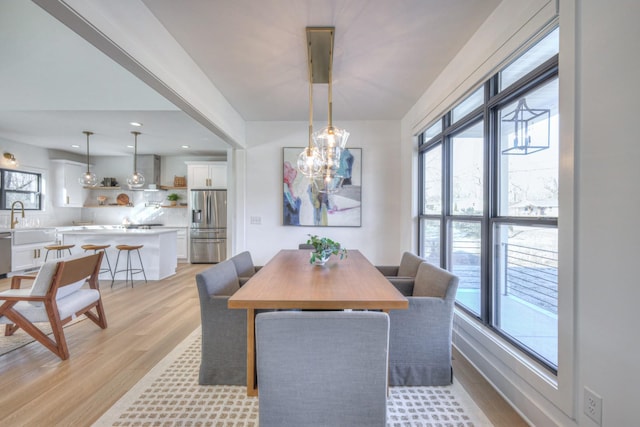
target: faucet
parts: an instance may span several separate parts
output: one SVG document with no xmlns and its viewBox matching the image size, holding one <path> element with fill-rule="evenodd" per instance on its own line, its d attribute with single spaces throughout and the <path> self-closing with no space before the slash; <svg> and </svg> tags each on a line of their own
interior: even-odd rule
<svg viewBox="0 0 640 427">
<path fill-rule="evenodd" d="M 16 218 L 14 221 L 14 209 L 15 205 L 19 203 L 21 206 L 21 214 L 22 218 L 26 218 L 25 217 L 24 205 L 23 202 L 18 200 L 19 201 L 14 201 L 11 206 L 11 216 L 10 220 L 11 224 L 11 229 L 14 229 L 16 224 L 19 222 Z"/>
</svg>

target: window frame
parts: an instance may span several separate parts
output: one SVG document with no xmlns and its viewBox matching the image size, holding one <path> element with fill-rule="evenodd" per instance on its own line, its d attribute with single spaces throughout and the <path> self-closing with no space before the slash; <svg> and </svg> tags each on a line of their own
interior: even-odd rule
<svg viewBox="0 0 640 427">
<path fill-rule="evenodd" d="M 25 211 L 43 211 L 42 196 L 42 192 L 43 180 L 42 173 L 29 171 L 4 168 L 0 168 L 0 211 L 10 211 L 11 207 L 5 207 L 7 202 L 7 193 L 32 194 L 37 198 L 37 208 L 24 207 Z M 5 172 L 20 173 L 22 174 L 33 175 L 37 177 L 37 191 L 31 191 L 11 190 L 6 188 L 5 181 Z"/>
<path fill-rule="evenodd" d="M 480 286 L 480 315 L 456 302 L 458 308 L 494 332 L 504 340 L 525 353 L 546 369 L 557 375 L 558 367 L 548 362 L 533 350 L 503 332 L 496 326 L 495 301 L 495 275 L 500 274 L 496 270 L 493 247 L 495 243 L 494 228 L 503 224 L 511 224 L 521 226 L 558 228 L 558 217 L 526 217 L 500 216 L 498 211 L 499 171 L 497 165 L 500 154 L 498 127 L 498 111 L 503 107 L 550 81 L 559 77 L 559 54 L 557 54 L 535 67 L 519 79 L 500 91 L 499 87 L 500 69 L 483 83 L 485 97 L 482 105 L 452 123 L 452 111 L 467 98 L 458 102 L 437 119 L 429 123 L 424 129 L 430 129 L 440 120 L 442 124 L 442 132 L 426 140 L 422 131 L 418 136 L 418 173 L 419 177 L 418 194 L 419 207 L 417 227 L 420 257 L 424 255 L 423 228 L 423 220 L 440 221 L 440 267 L 451 270 L 452 262 L 450 253 L 452 249 L 448 244 L 452 221 L 472 221 L 481 223 Z M 457 133 L 475 124 L 484 119 L 484 157 L 483 214 L 479 216 L 451 215 L 451 167 L 452 156 L 451 139 Z M 440 215 L 424 212 L 424 194 L 425 153 L 437 145 L 441 143 L 442 155 L 442 207 Z M 478 90 L 478 85 L 468 92 L 468 97 Z"/>
</svg>

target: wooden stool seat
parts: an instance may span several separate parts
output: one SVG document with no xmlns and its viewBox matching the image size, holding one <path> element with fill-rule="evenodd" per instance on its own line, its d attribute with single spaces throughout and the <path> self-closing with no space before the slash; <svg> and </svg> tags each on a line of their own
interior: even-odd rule
<svg viewBox="0 0 640 427">
<path fill-rule="evenodd" d="M 93 251 L 99 250 L 103 250 L 110 247 L 110 245 L 104 245 L 88 244 L 84 244 L 86 245 L 82 245 L 81 248 L 86 251 L 89 250 L 95 250 Z"/>
<path fill-rule="evenodd" d="M 73 244 L 65 245 L 59 244 L 61 245 L 49 245 L 44 247 L 45 249 L 50 250 L 67 250 L 72 248 L 76 245 Z"/>
<path fill-rule="evenodd" d="M 63 244 L 58 244 L 54 245 L 48 245 L 43 247 L 48 250 L 45 256 L 45 260 L 44 261 L 46 262 L 50 251 L 56 251 L 56 257 L 60 259 L 64 250 L 68 250 L 70 256 L 71 254 L 72 256 L 71 249 L 76 245 L 72 244 L 65 245 Z"/>
<path fill-rule="evenodd" d="M 104 259 L 106 259 L 108 267 L 100 269 L 99 273 L 104 273 L 108 272 L 111 276 L 113 281 L 113 276 L 114 274 L 112 268 L 111 268 L 109 259 L 107 254 L 106 249 L 112 245 L 106 244 L 85 244 L 80 247 L 85 251 L 94 251 L 94 254 L 100 251 L 104 251 Z"/>
<path fill-rule="evenodd" d="M 145 283 L 147 282 L 146 274 L 144 268 L 141 257 L 139 249 L 143 248 L 144 245 L 121 245 L 116 245 L 117 250 L 118 248 L 118 253 L 112 277 L 112 281 L 111 286 L 113 287 L 115 277 L 118 272 L 125 272 L 125 285 L 130 277 L 132 288 L 133 286 L 133 275 L 136 274 L 142 273 L 144 277 Z M 132 268 L 131 257 L 130 255 L 132 251 L 137 251 L 140 267 L 136 269 Z M 122 251 L 126 251 L 126 268 L 119 270 L 117 268 L 118 264 L 120 255 Z"/>
<path fill-rule="evenodd" d="M 120 250 L 126 250 L 128 251 L 137 250 L 143 247 L 145 245 L 117 245 L 116 248 Z"/>
</svg>

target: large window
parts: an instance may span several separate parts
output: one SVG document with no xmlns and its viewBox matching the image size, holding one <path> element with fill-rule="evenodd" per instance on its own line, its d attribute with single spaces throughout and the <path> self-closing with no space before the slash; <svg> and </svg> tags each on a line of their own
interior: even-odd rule
<svg viewBox="0 0 640 427">
<path fill-rule="evenodd" d="M 25 210 L 41 210 L 41 174 L 28 172 L 4 169 L 0 169 L 0 210 L 10 210 L 14 202 L 22 202 Z"/>
<path fill-rule="evenodd" d="M 432 262 L 455 273 L 460 279 L 456 301 L 457 305 L 551 370 L 557 371 L 558 246 L 557 241 L 559 150 L 558 129 L 558 30 L 555 29 L 474 91 L 435 122 L 420 137 L 420 255 Z"/>
</svg>

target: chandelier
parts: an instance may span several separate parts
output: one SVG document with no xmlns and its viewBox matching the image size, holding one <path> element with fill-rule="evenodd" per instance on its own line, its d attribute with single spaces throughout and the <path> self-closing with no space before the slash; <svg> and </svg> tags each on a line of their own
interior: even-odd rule
<svg viewBox="0 0 640 427">
<path fill-rule="evenodd" d="M 299 156 L 297 165 L 301 173 L 311 179 L 315 187 L 319 192 L 332 193 L 339 189 L 344 178 L 339 172 L 341 155 L 345 148 L 349 133 L 345 130 L 334 127 L 332 120 L 332 71 L 334 36 L 335 29 L 331 27 L 307 27 L 307 44 L 310 106 L 309 111 L 309 138 L 308 145 Z M 328 124 L 323 129 L 313 132 L 312 120 L 313 112 L 312 96 L 314 83 L 328 83 Z"/>
</svg>

